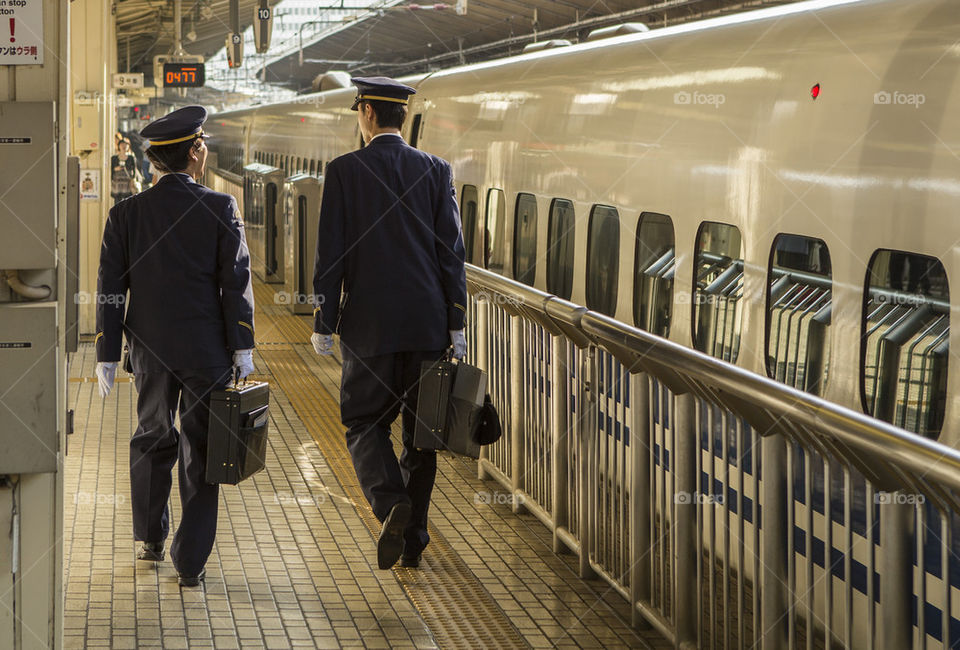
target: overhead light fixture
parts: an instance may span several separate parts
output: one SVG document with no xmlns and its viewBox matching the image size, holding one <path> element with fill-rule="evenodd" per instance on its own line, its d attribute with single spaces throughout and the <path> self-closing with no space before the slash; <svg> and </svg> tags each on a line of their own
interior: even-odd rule
<svg viewBox="0 0 960 650">
<path fill-rule="evenodd" d="M 191 27 L 190 31 L 187 32 L 185 36 L 188 41 L 193 42 L 197 39 L 197 34 L 194 28 Z"/>
</svg>

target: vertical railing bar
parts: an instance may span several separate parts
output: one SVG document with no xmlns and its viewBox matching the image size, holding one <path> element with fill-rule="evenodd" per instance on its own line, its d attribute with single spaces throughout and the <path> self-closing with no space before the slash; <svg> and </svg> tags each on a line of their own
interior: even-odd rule
<svg viewBox="0 0 960 650">
<path fill-rule="evenodd" d="M 813 559 L 814 517 L 813 492 L 813 470 L 814 454 L 808 449 L 803 447 L 802 452 L 804 461 L 805 521 L 805 568 L 806 580 L 804 598 L 804 604 L 806 616 L 805 624 L 806 636 L 806 650 L 813 650 L 814 644 L 814 596 L 815 564 Z"/>
<path fill-rule="evenodd" d="M 914 521 L 912 506 L 899 502 L 902 492 L 888 493 L 881 504 L 881 542 L 882 562 L 881 566 L 880 603 L 883 634 L 883 647 L 889 650 L 906 648 L 912 645 L 911 599 L 914 594 L 913 561 L 910 551 L 910 528 Z"/>
<path fill-rule="evenodd" d="M 477 357 L 475 361 L 478 367 L 487 373 L 488 378 L 494 376 L 489 358 L 490 350 L 490 340 L 489 305 L 487 300 L 475 300 Z M 491 446 L 483 445 L 480 452 L 480 461 L 477 465 L 477 480 L 486 480 L 487 472 L 483 469 L 484 465 L 483 460 L 490 461 Z"/>
<path fill-rule="evenodd" d="M 547 341 L 548 333 L 537 324 L 536 331 L 539 353 L 537 366 L 538 370 L 537 386 L 543 398 L 539 400 L 539 407 L 537 411 L 539 421 L 538 436 L 538 463 L 543 469 L 540 476 L 540 495 L 543 500 L 544 508 L 552 517 L 555 509 L 552 498 L 552 431 L 550 392 L 550 351 Z"/>
<path fill-rule="evenodd" d="M 787 477 L 788 493 L 785 506 L 787 516 L 786 537 L 785 541 L 788 561 L 788 595 L 789 601 L 788 650 L 795 650 L 797 643 L 796 629 L 797 625 L 797 593 L 798 573 L 795 542 L 796 496 L 795 491 L 796 445 L 791 442 L 786 445 L 787 463 L 788 468 Z M 764 527 L 765 550 L 775 543 L 767 538 L 773 534 L 766 501 L 764 511 L 764 518 L 767 523 Z M 764 481 L 773 481 L 768 465 L 764 463 Z M 766 619 L 763 631 L 765 635 L 769 633 Z M 772 580 L 768 580 L 764 586 L 771 586 Z M 767 602 L 769 595 L 765 594 L 763 601 Z"/>
<path fill-rule="evenodd" d="M 525 366 L 524 381 L 524 389 L 526 396 L 524 411 L 525 420 L 524 431 L 524 440 L 522 458 L 522 475 L 521 488 L 525 498 L 531 498 L 541 506 L 537 489 L 539 476 L 541 469 L 537 452 L 539 430 L 537 426 L 536 410 L 537 398 L 535 361 L 537 352 L 533 335 L 533 324 L 524 318 L 523 322 L 524 336 L 524 352 L 523 357 Z"/>
<path fill-rule="evenodd" d="M 739 648 L 746 648 L 745 591 L 746 574 L 745 567 L 745 544 L 745 485 L 746 481 L 744 469 L 743 436 L 743 422 L 737 417 L 736 425 L 737 496 L 738 541 L 737 584 L 737 607 Z M 754 553 L 758 552 L 758 548 L 754 547 Z M 754 578 L 756 584 L 756 574 Z"/>
<path fill-rule="evenodd" d="M 595 463 L 591 463 L 591 470 L 595 476 L 595 499 L 592 513 L 595 523 L 591 530 L 595 538 L 591 546 L 592 556 L 599 565 L 605 566 L 607 540 L 606 531 L 608 518 L 607 514 L 609 470 L 608 465 L 608 449 L 610 433 L 607 423 L 607 415 L 609 408 L 609 401 L 607 393 L 608 380 L 607 382 L 608 360 L 606 354 L 602 349 L 598 349 L 596 355 L 597 379 L 596 390 L 598 407 L 596 436 L 593 446 L 597 459 Z"/>
<path fill-rule="evenodd" d="M 674 537 L 677 551 L 675 556 L 674 571 L 677 577 L 677 597 L 675 603 L 677 638 L 679 647 L 687 647 L 695 643 L 698 636 L 696 622 L 697 588 L 695 566 L 700 561 L 698 550 L 699 533 L 695 530 L 696 522 L 696 506 L 693 502 L 694 508 L 678 509 Z M 691 495 L 695 490 L 696 455 L 700 448 L 696 417 L 696 401 L 692 392 L 677 396 L 677 408 L 675 416 L 676 440 L 674 472 L 676 484 L 675 494 L 684 493 Z"/>
<path fill-rule="evenodd" d="M 661 538 L 665 541 L 662 545 L 662 560 L 664 567 L 662 574 L 663 588 L 661 592 L 666 600 L 667 589 L 671 590 L 669 611 L 676 626 L 676 592 L 673 588 L 674 582 L 675 563 L 672 559 L 675 555 L 674 543 L 676 518 L 671 504 L 675 499 L 674 475 L 676 459 L 674 453 L 675 449 L 676 413 L 676 397 L 671 392 L 668 396 L 665 391 L 661 393 L 669 405 L 670 413 L 670 427 L 663 430 L 661 453 L 661 465 L 662 487 L 661 498 L 662 504 L 661 515 L 662 519 Z M 670 472 L 665 471 L 664 459 L 666 451 L 669 438 Z M 670 571 L 668 575 L 667 569 L 669 564 Z"/>
<path fill-rule="evenodd" d="M 523 386 L 525 394 L 524 417 L 525 423 L 524 427 L 523 462 L 521 488 L 526 496 L 537 501 L 537 481 L 539 472 L 536 451 L 538 433 L 535 409 L 536 381 L 535 360 L 536 350 L 532 334 L 532 324 L 523 318 L 524 344 L 524 379 Z"/>
<path fill-rule="evenodd" d="M 876 546 L 875 535 L 876 515 L 875 494 L 872 483 L 867 482 L 865 488 L 866 529 L 867 545 L 868 552 L 867 559 L 868 564 L 867 569 L 868 631 L 868 646 L 871 650 L 876 647 L 876 620 L 875 565 Z"/>
<path fill-rule="evenodd" d="M 551 352 L 551 405 L 553 416 L 551 432 L 553 449 L 551 460 L 553 464 L 553 519 L 554 525 L 552 545 L 554 553 L 559 553 L 564 547 L 558 532 L 561 527 L 569 529 L 567 501 L 569 461 L 568 449 L 569 439 L 569 413 L 566 396 L 568 391 L 565 386 L 566 364 L 562 360 L 567 349 L 564 336 L 556 336 L 552 338 Z"/>
<path fill-rule="evenodd" d="M 523 319 L 518 316 L 510 316 L 510 374 L 511 390 L 510 407 L 512 435 L 511 443 L 510 475 L 512 495 L 512 502 L 511 506 L 514 513 L 520 513 L 520 492 L 523 486 L 524 465 L 523 458 L 523 447 L 525 443 L 525 433 L 523 429 L 525 415 L 522 408 L 522 403 L 524 392 L 524 370 L 525 366 L 524 351 Z"/>
<path fill-rule="evenodd" d="M 953 648 L 950 636 L 950 623 L 952 615 L 952 604 L 951 600 L 952 592 L 950 569 L 950 551 L 953 547 L 952 542 L 952 530 L 951 521 L 953 513 L 949 511 L 941 511 L 939 514 L 941 529 L 941 573 L 943 588 L 941 627 L 942 648 Z"/>
<path fill-rule="evenodd" d="M 716 531 L 716 509 L 711 505 L 699 508 L 705 515 L 709 512 L 709 523 L 707 539 L 707 562 L 708 602 L 710 626 L 710 642 L 713 647 L 718 647 L 717 593 L 715 582 L 715 572 L 714 565 L 716 557 L 715 547 Z M 703 493 L 705 495 L 713 495 L 716 481 L 715 442 L 715 409 L 711 403 L 701 402 L 700 406 L 701 414 L 706 411 L 708 439 L 708 464 L 706 473 L 708 483 Z M 700 443 L 700 429 L 698 425 L 697 434 L 697 453 L 702 457 L 702 447 Z M 698 565 L 703 561 L 698 557 Z"/>
<path fill-rule="evenodd" d="M 927 599 L 927 587 L 925 563 L 926 557 L 925 551 L 926 533 L 926 511 L 923 505 L 914 507 L 916 532 L 917 566 L 918 589 L 916 590 L 917 602 L 917 623 L 918 645 L 921 650 L 925 650 L 927 646 L 927 636 L 925 632 L 925 611 Z"/>
<path fill-rule="evenodd" d="M 519 404 L 522 436 L 517 436 L 520 441 L 515 449 L 523 449 L 522 453 L 515 454 L 516 460 L 529 457 L 528 448 L 530 441 L 534 434 L 531 428 L 530 410 L 532 391 L 529 384 L 530 378 L 530 362 L 531 352 L 528 337 L 528 323 L 522 317 L 514 316 L 513 323 L 518 323 L 521 334 L 519 340 L 522 351 L 527 352 L 519 357 L 521 364 L 518 369 L 520 373 L 520 382 L 515 382 L 514 387 L 519 389 L 518 396 L 514 398 L 514 402 Z M 524 463 L 519 465 L 518 477 L 514 483 L 514 493 L 511 505 L 515 504 L 520 498 L 520 493 L 529 493 L 529 471 Z M 517 343 L 511 335 L 511 354 L 516 355 L 515 350 Z M 516 327 L 512 327 L 512 334 L 516 334 Z M 517 465 L 512 465 L 512 472 L 517 469 Z"/>
<path fill-rule="evenodd" d="M 541 327 L 541 336 L 543 343 L 543 357 L 542 372 L 545 395 L 543 406 L 543 417 L 544 421 L 543 442 L 548 458 L 546 465 L 549 469 L 546 474 L 544 489 L 548 499 L 550 512 L 554 523 L 557 504 L 553 492 L 553 486 L 556 480 L 555 467 L 553 460 L 557 452 L 553 442 L 553 432 L 555 428 L 556 420 L 553 410 L 552 399 L 557 387 L 553 382 L 552 372 L 553 368 L 553 351 L 554 345 L 552 335 L 545 329 Z"/>
<path fill-rule="evenodd" d="M 831 469 L 829 457 L 823 455 L 822 460 L 824 468 L 824 485 L 823 489 L 824 501 L 825 534 L 824 547 L 825 595 L 825 601 L 824 620 L 826 647 L 830 649 L 832 638 L 833 579 L 833 564 L 832 560 L 833 542 L 833 531 L 831 493 Z"/>
<path fill-rule="evenodd" d="M 604 556 L 603 565 L 613 578 L 617 577 L 614 559 L 615 551 L 616 519 L 615 515 L 616 501 L 616 485 L 619 477 L 617 469 L 616 444 L 617 409 L 615 397 L 615 368 L 616 362 L 611 355 L 607 355 L 605 391 L 606 399 L 605 420 L 607 428 L 604 447 L 605 459 L 601 465 L 605 470 L 605 502 L 604 516 L 605 524 L 603 528 L 604 534 Z"/>
<path fill-rule="evenodd" d="M 659 531 L 659 535 L 653 535 L 657 547 L 659 562 L 659 604 L 664 614 L 668 614 L 666 594 L 666 586 L 667 552 L 665 548 L 664 539 L 669 540 L 666 530 L 667 522 L 667 515 L 665 494 L 666 490 L 665 461 L 665 444 L 667 428 L 663 422 L 668 421 L 672 424 L 673 413 L 671 412 L 668 419 L 664 416 L 667 399 L 662 385 L 657 384 L 658 411 L 660 415 L 660 421 L 657 430 L 657 437 L 659 449 L 659 462 L 654 468 L 654 476 L 657 488 L 656 495 L 658 506 L 655 510 L 659 527 L 652 530 Z"/>
<path fill-rule="evenodd" d="M 620 573 L 625 584 L 629 586 L 631 582 L 629 573 L 630 567 L 630 539 L 629 535 L 631 519 L 628 508 L 632 505 L 627 495 L 634 495 L 630 498 L 635 499 L 637 492 L 628 492 L 632 484 L 632 467 L 628 453 L 628 431 L 627 406 L 628 402 L 633 403 L 625 397 L 631 389 L 631 378 L 621 366 L 620 374 L 622 383 L 620 394 L 621 400 L 621 422 L 620 461 L 623 474 L 620 485 L 620 532 L 619 565 Z M 629 435 L 634 435 L 635 431 L 630 426 Z"/>
<path fill-rule="evenodd" d="M 650 604 L 652 566 L 647 558 L 652 551 L 650 542 L 653 530 L 649 525 L 651 513 L 650 471 L 652 458 L 650 393 L 649 380 L 645 372 L 633 376 L 631 384 L 631 457 L 632 469 L 631 482 L 630 555 L 633 573 L 630 582 L 631 604 L 631 624 L 636 627 L 643 623 L 637 603 Z"/>
<path fill-rule="evenodd" d="M 605 537 L 603 533 L 605 521 L 605 513 L 603 506 L 606 496 L 605 447 L 607 433 L 606 424 L 605 365 L 603 349 L 597 349 L 594 361 L 595 393 L 595 426 L 589 448 L 589 470 L 591 478 L 589 483 L 592 497 L 590 501 L 589 521 L 591 542 L 589 558 L 597 562 L 603 554 Z"/>
<path fill-rule="evenodd" d="M 766 445 L 758 435 L 756 431 L 751 431 L 750 438 L 751 450 L 751 475 L 754 488 L 752 503 L 753 556 L 754 560 L 753 605 L 753 647 L 763 648 L 761 641 L 766 635 L 761 623 L 761 602 L 760 598 L 763 580 L 761 570 L 761 532 L 760 509 L 761 496 L 764 486 L 760 474 L 760 465 L 757 461 L 758 455 L 763 456 Z M 770 508 L 775 513 L 783 513 L 783 506 L 782 502 L 779 506 Z M 782 592 L 786 571 L 779 578 L 780 584 L 778 588 Z M 784 612 L 779 615 L 779 626 L 783 627 Z M 782 439 L 777 441 L 782 447 Z"/>
<path fill-rule="evenodd" d="M 728 496 L 730 492 L 729 433 L 729 416 L 728 412 L 721 412 L 721 446 L 723 477 L 719 502 L 712 505 L 713 510 L 719 510 L 723 518 L 721 530 L 723 537 L 723 623 L 724 629 L 723 646 L 725 650 L 729 650 L 732 633 L 731 624 L 730 591 L 731 564 L 730 550 L 729 501 Z"/>
<path fill-rule="evenodd" d="M 702 587 L 704 583 L 703 554 L 698 548 L 698 560 L 696 564 L 697 587 L 697 613 L 698 647 L 707 647 L 707 641 L 705 637 L 707 633 L 707 616 L 712 621 L 711 609 L 713 602 L 713 594 L 708 590 L 705 598 Z M 701 432 L 702 423 L 705 416 L 702 401 L 698 401 L 696 421 L 697 425 L 696 435 L 695 474 L 696 495 L 710 493 L 703 484 L 705 470 L 702 451 Z M 702 536 L 704 528 L 705 509 L 696 507 L 696 530 L 698 535 Z M 711 643 L 715 643 L 715 637 L 711 637 Z"/>
<path fill-rule="evenodd" d="M 596 348 L 591 345 L 583 354 L 582 382 L 583 386 L 581 405 L 583 412 L 578 464 L 579 482 L 579 520 L 580 544 L 579 567 L 580 578 L 589 579 L 594 573 L 590 565 L 591 546 L 593 541 L 591 522 L 590 496 L 595 490 L 591 468 L 593 455 L 592 451 L 598 434 L 598 410 L 596 384 Z"/>
<path fill-rule="evenodd" d="M 853 624 L 853 583 L 852 568 L 853 544 L 852 503 L 853 499 L 851 474 L 848 468 L 844 466 L 844 511 L 845 535 L 846 539 L 844 565 L 845 587 L 845 603 L 844 607 L 845 617 L 844 648 L 851 648 L 852 644 Z"/>
</svg>

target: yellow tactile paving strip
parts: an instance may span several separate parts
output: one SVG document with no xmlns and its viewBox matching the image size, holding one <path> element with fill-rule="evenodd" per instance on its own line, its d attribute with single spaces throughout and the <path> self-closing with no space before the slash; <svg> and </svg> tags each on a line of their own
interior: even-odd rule
<svg viewBox="0 0 960 650">
<path fill-rule="evenodd" d="M 309 319 L 292 315 L 286 305 L 275 300 L 276 291 L 283 291 L 281 284 L 273 286 L 260 283 L 255 283 L 254 296 L 256 307 L 256 341 L 258 346 L 269 346 L 288 343 L 308 343 L 312 332 L 312 325 Z"/>
<path fill-rule="evenodd" d="M 524 648 L 529 647 L 506 615 L 438 531 L 431 527 L 430 554 L 425 556 L 421 570 L 397 568 L 396 572 L 399 580 L 442 648 Z M 367 506 L 346 448 L 337 404 L 295 351 L 270 349 L 261 353 L 279 387 L 290 400 L 298 415 L 313 435 L 332 470 L 350 498 L 360 506 L 358 511 L 373 536 L 379 535 L 380 525 Z M 468 616 L 456 615 L 468 612 Z"/>
</svg>

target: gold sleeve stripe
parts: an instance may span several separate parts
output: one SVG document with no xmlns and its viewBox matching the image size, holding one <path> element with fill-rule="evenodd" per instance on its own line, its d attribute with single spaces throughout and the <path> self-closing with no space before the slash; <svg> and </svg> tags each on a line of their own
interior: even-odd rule
<svg viewBox="0 0 960 650">
<path fill-rule="evenodd" d="M 98 332 L 96 335 L 94 340 L 94 344 L 96 344 L 99 340 L 100 338 L 104 336 L 104 333 L 102 332 Z"/>
<path fill-rule="evenodd" d="M 461 305 L 458 303 L 454 303 L 453 306 L 465 312 L 465 307 Z"/>
<path fill-rule="evenodd" d="M 240 325 L 248 329 L 252 333 L 254 333 L 253 327 L 249 324 L 243 321 L 238 321 L 239 325 Z"/>
</svg>

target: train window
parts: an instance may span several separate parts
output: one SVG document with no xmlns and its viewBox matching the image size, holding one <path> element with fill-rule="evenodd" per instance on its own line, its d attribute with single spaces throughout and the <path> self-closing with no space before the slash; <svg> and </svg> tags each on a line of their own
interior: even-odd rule
<svg viewBox="0 0 960 650">
<path fill-rule="evenodd" d="M 503 191 L 498 189 L 489 189 L 487 195 L 484 231 L 484 267 L 494 272 L 504 274 L 506 255 L 505 246 L 506 242 L 505 231 L 506 227 L 505 218 L 505 204 Z"/>
<path fill-rule="evenodd" d="M 316 168 L 316 161 L 312 159 L 309 162 L 308 172 L 311 176 L 315 174 Z"/>
<path fill-rule="evenodd" d="M 659 336 L 665 337 L 669 335 L 673 304 L 673 285 L 675 269 L 675 236 L 671 218 L 663 214 L 645 212 L 640 215 L 637 231 L 635 253 L 634 292 L 634 322 L 636 326 Z"/>
<path fill-rule="evenodd" d="M 861 344 L 862 373 L 861 388 L 864 410 L 872 416 L 913 432 L 936 439 L 942 427 L 946 405 L 949 350 L 949 288 L 943 265 L 938 259 L 914 253 L 884 249 L 876 251 L 872 257 L 867 272 Z"/>
<path fill-rule="evenodd" d="M 830 256 L 826 245 L 822 240 L 793 234 L 781 234 L 776 237 L 771 253 L 768 281 L 766 325 L 767 344 L 766 369 L 771 378 L 816 395 L 823 395 L 829 371 L 829 336 L 831 320 L 832 276 Z"/>
<path fill-rule="evenodd" d="M 740 231 L 733 225 L 705 221 L 699 228 L 696 243 L 696 250 L 693 310 L 694 326 L 694 344 L 696 349 L 726 361 L 733 362 L 737 359 L 740 343 L 743 285 L 743 266 Z"/>
<path fill-rule="evenodd" d="M 569 300 L 572 294 L 574 255 L 574 241 L 575 215 L 573 203 L 565 199 L 554 199 L 551 203 L 548 231 L 547 270 L 547 291 L 565 300 Z"/>
<path fill-rule="evenodd" d="M 516 203 L 514 229 L 514 244 L 513 267 L 514 278 L 523 283 L 531 286 L 535 283 L 536 266 L 537 204 L 535 195 L 527 193 L 518 193 Z"/>
<path fill-rule="evenodd" d="M 414 116 L 410 133 L 410 146 L 416 148 L 418 144 L 420 130 L 422 117 L 422 113 L 419 113 Z"/>
<path fill-rule="evenodd" d="M 602 205 L 594 205 L 591 211 L 588 230 L 587 260 L 586 304 L 589 309 L 611 316 L 615 316 L 616 310 L 618 287 L 620 232 L 619 214 L 614 207 Z"/>
<path fill-rule="evenodd" d="M 478 194 L 476 186 L 464 184 L 461 193 L 460 208 L 463 236 L 467 263 L 475 264 L 480 258 L 479 252 L 475 250 L 478 240 L 476 236 L 478 225 L 477 221 L 478 203 Z"/>
</svg>

